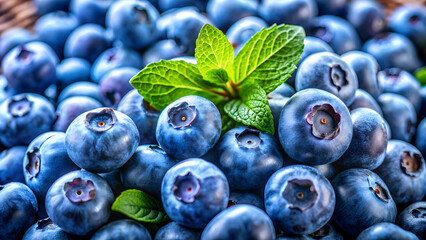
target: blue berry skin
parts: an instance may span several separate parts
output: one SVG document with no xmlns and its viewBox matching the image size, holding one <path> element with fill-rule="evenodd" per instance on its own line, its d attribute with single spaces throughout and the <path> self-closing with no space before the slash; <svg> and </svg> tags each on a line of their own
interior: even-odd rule
<svg viewBox="0 0 426 240">
<path fill-rule="evenodd" d="M 296 90 L 299 91 L 309 88 L 316 88 L 324 90 L 333 94 L 339 98 L 348 106 L 353 102 L 355 96 L 355 92 L 358 87 L 357 77 L 353 69 L 336 54 L 328 52 L 321 52 L 309 56 L 302 62 L 296 76 Z"/>
<path fill-rule="evenodd" d="M 106 14 L 111 4 L 115 2 L 115 0 L 72 0 L 70 4 L 70 12 L 74 13 L 78 19 L 80 24 L 93 23 L 103 26 L 105 26 L 105 20 Z"/>
<path fill-rule="evenodd" d="M 225 31 L 234 23 L 240 19 L 244 17 L 251 16 L 256 16 L 259 3 L 254 0 L 236 0 L 232 1 L 220 0 L 210 0 L 207 5 L 207 9 L 206 10 L 207 14 L 213 22 L 215 26 L 221 30 Z"/>
<path fill-rule="evenodd" d="M 422 98 L 420 94 L 420 90 L 421 86 L 418 80 L 412 75 L 406 71 L 396 68 L 390 68 L 379 72 L 377 76 L 379 83 L 383 87 L 383 92 L 388 93 L 395 93 L 401 95 L 405 97 L 409 100 L 416 110 L 416 112 L 419 112 L 422 104 Z"/>
<path fill-rule="evenodd" d="M 315 232 L 307 235 L 290 235 L 286 233 L 283 233 L 277 236 L 278 238 L 276 239 L 281 240 L 313 240 L 317 239 L 326 240 L 344 240 L 344 237 L 338 232 L 335 229 L 330 223 L 326 224 L 326 225 Z"/>
<path fill-rule="evenodd" d="M 161 60 L 168 60 L 177 57 L 181 57 L 182 53 L 180 49 L 175 40 L 171 39 L 166 39 L 159 41 L 150 46 L 144 53 L 142 56 L 142 65 L 145 66 L 149 64 L 154 62 L 158 62 Z"/>
<path fill-rule="evenodd" d="M 125 114 L 131 118 L 134 122 L 138 129 L 140 137 L 140 144 L 157 144 L 156 135 L 155 135 L 158 118 L 161 112 L 151 107 L 137 91 L 138 90 L 134 89 L 124 96 L 118 105 L 117 110 Z"/>
<path fill-rule="evenodd" d="M 221 128 L 221 119 L 220 114 L 216 106 L 210 101 L 202 97 L 192 95 L 181 98 L 168 105 L 162 112 L 159 117 L 156 130 L 156 138 L 161 148 L 171 156 L 177 159 L 184 159 L 194 157 L 200 157 L 207 153 L 210 149 L 214 147 L 220 138 Z"/>
<path fill-rule="evenodd" d="M 388 142 L 386 128 L 383 117 L 382 117 L 376 112 L 368 108 L 359 108 L 352 111 L 351 115 L 353 127 L 353 135 L 351 143 L 348 149 L 336 163 L 347 168 L 363 168 L 371 170 L 375 169 L 383 163 L 386 155 L 386 149 Z"/>
<path fill-rule="evenodd" d="M 106 26 L 113 34 L 116 40 L 119 40 L 124 46 L 135 49 L 141 49 L 151 44 L 156 41 L 159 35 L 156 28 L 156 21 L 159 17 L 159 13 L 155 7 L 147 1 L 140 1 L 132 0 L 130 1 L 117 1 L 112 4 L 106 15 Z"/>
<path fill-rule="evenodd" d="M 233 206 L 223 211 L 212 219 L 203 231 L 201 238 L 202 240 L 225 239 L 245 240 L 246 239 L 265 239 L 271 240 L 275 239 L 275 231 L 273 223 L 266 213 L 260 209 L 251 205 L 242 204 L 240 205 Z"/>
<path fill-rule="evenodd" d="M 177 162 L 159 147 L 155 145 L 140 145 L 129 161 L 124 166 L 120 168 L 120 173 L 123 184 L 126 189 L 138 189 L 149 193 L 161 198 L 161 186 L 163 178 L 167 171 L 177 163 Z"/>
<path fill-rule="evenodd" d="M 355 93 L 355 98 L 352 104 L 348 106 L 351 111 L 352 111 L 359 108 L 367 108 L 371 109 L 375 111 L 380 115 L 383 116 L 383 113 L 379 105 L 375 99 L 367 92 L 361 89 L 357 89 Z"/>
<path fill-rule="evenodd" d="M 68 98 L 78 96 L 83 96 L 92 98 L 97 101 L 102 103 L 102 99 L 100 95 L 100 89 L 98 84 L 92 82 L 82 81 L 80 82 L 73 83 L 68 86 L 59 94 L 57 103 L 58 102 L 59 103 L 63 101 Z"/>
<path fill-rule="evenodd" d="M 54 108 L 52 104 L 48 100 L 41 96 L 36 94 L 32 94 L 21 94 L 12 96 L 4 100 L 0 104 L 0 140 L 5 147 L 10 147 L 18 145 L 27 145 L 36 137 L 40 134 L 49 131 L 55 119 Z"/>
<path fill-rule="evenodd" d="M 80 168 L 74 164 L 68 156 L 65 146 L 65 133 L 57 133 L 47 139 L 41 143 L 39 143 L 39 139 L 34 140 L 37 141 L 30 144 L 23 159 L 23 168 L 22 168 L 27 186 L 33 191 L 41 203 L 42 203 L 50 187 L 58 178 L 67 173 L 75 170 L 79 170 Z"/>
<path fill-rule="evenodd" d="M 417 124 L 417 117 L 415 109 L 408 99 L 398 94 L 390 93 L 385 93 L 379 96 L 378 102 L 380 105 L 383 112 L 383 116 L 389 124 L 392 134 L 392 138 L 410 142 L 412 138 L 415 133 L 415 127 Z"/>
<path fill-rule="evenodd" d="M 12 96 L 12 95 L 16 94 L 15 90 L 10 86 L 7 80 L 4 75 L 0 75 L 0 102 L 7 98 L 8 97 Z"/>
<path fill-rule="evenodd" d="M 194 229 L 182 226 L 173 221 L 173 222 L 167 224 L 159 229 L 156 234 L 154 238 L 154 240 L 174 240 L 178 239 L 193 240 L 199 240 L 201 237 L 202 231 L 198 229 Z"/>
<path fill-rule="evenodd" d="M 303 165 L 292 165 L 281 169 L 272 175 L 267 184 L 264 191 L 265 207 L 266 211 L 274 223 L 280 227 L 284 232 L 294 234 L 310 234 L 318 230 L 322 227 L 331 219 L 335 205 L 335 193 L 329 181 L 317 170 L 312 167 Z"/>
<path fill-rule="evenodd" d="M 419 112 L 418 113 L 418 118 L 420 122 L 424 117 L 425 119 L 426 115 L 426 86 L 424 86 L 420 89 L 420 93 L 422 100 L 422 104 L 421 104 L 422 106 Z"/>
<path fill-rule="evenodd" d="M 361 45 L 361 42 L 357 33 L 353 26 L 348 22 L 344 19 L 336 16 L 327 15 L 323 15 L 318 17 L 313 20 L 312 26 L 310 31 L 311 33 L 310 35 L 321 39 L 330 45 L 337 54 L 342 54 L 346 52 L 360 49 Z"/>
<path fill-rule="evenodd" d="M 411 240 L 417 240 L 419 239 L 414 233 L 407 231 L 392 223 L 384 222 L 382 223 L 378 223 L 368 228 L 363 231 L 358 235 L 357 240 L 398 240 L 402 239 Z"/>
<path fill-rule="evenodd" d="M 425 216 L 426 210 L 426 202 L 423 201 L 413 203 L 404 209 L 399 215 L 396 222 L 398 226 L 417 235 L 418 238 L 422 240 L 426 239 L 426 220 Z"/>
<path fill-rule="evenodd" d="M 12 88 L 19 93 L 28 92 L 41 93 L 50 85 L 56 81 L 56 66 L 58 62 L 58 58 L 52 49 L 47 44 L 38 41 L 34 41 L 23 45 L 20 45 L 12 49 L 4 58 L 1 65 L 3 73 Z"/>
<path fill-rule="evenodd" d="M 278 137 L 278 131 L 277 131 L 279 124 L 280 115 L 282 110 L 289 98 L 290 97 L 283 97 L 282 95 L 272 92 L 268 94 L 269 109 L 270 108 L 273 118 L 275 132 L 274 136 Z"/>
<path fill-rule="evenodd" d="M 342 101 L 333 95 L 325 91 L 317 89 L 305 89 L 292 96 L 288 101 L 281 112 L 278 130 L 278 134 L 281 145 L 288 156 L 296 161 L 306 164 L 313 165 L 318 165 L 327 164 L 335 161 L 342 156 L 349 146 L 353 135 L 353 128 L 351 118 L 348 110 Z"/>
<path fill-rule="evenodd" d="M 318 6 L 319 11 L 319 15 L 327 15 L 325 14 L 335 15 L 343 17 L 346 16 L 349 0 L 315 0 Z"/>
<path fill-rule="evenodd" d="M 230 130 L 222 136 L 216 147 L 218 162 L 216 165 L 223 171 L 228 180 L 231 189 L 244 190 L 251 190 L 259 188 L 263 188 L 266 183 L 272 174 L 283 166 L 283 159 L 280 152 L 279 144 L 273 135 L 259 131 L 250 127 L 242 126 Z"/>
<path fill-rule="evenodd" d="M 330 181 L 331 181 L 336 174 L 336 170 L 337 171 L 333 165 L 334 164 L 322 164 L 324 165 L 320 165 L 312 166 L 320 172 Z"/>
<path fill-rule="evenodd" d="M 0 185 L 0 224 L 3 228 L 0 232 L 0 239 L 10 240 L 19 239 L 33 223 L 38 209 L 37 200 L 33 192 L 23 183 L 12 182 L 5 185 Z"/>
<path fill-rule="evenodd" d="M 68 155 L 75 164 L 84 169 L 98 173 L 103 173 L 110 172 L 119 168 L 127 162 L 136 150 L 139 142 L 139 135 L 136 126 L 129 117 L 122 113 L 109 108 L 99 108 L 84 113 L 79 116 L 71 123 L 66 132 L 65 143 Z"/>
<path fill-rule="evenodd" d="M 109 223 L 96 231 L 90 239 L 93 240 L 105 240 L 126 239 L 131 239 L 150 240 L 152 239 L 150 234 L 146 228 L 141 224 L 133 220 L 127 219 L 119 220 Z"/>
<path fill-rule="evenodd" d="M 262 1 L 259 7 L 259 14 L 269 25 L 278 24 L 285 24 L 298 25 L 302 26 L 306 29 L 309 27 L 314 17 L 318 15 L 317 5 L 314 0 L 290 0 L 286 1 L 276 0 L 266 0 Z"/>
<path fill-rule="evenodd" d="M 416 136 L 415 145 L 420 152 L 421 152 L 423 156 L 426 156 L 426 118 L 424 118 L 419 124 L 417 127 Z"/>
<path fill-rule="evenodd" d="M 56 68 L 56 77 L 57 79 L 56 84 L 58 92 L 60 92 L 66 87 L 71 84 L 75 82 L 84 81 L 90 81 L 90 74 L 91 64 L 87 60 L 80 58 L 67 58 L 62 61 Z"/>
<path fill-rule="evenodd" d="M 107 222 L 110 215 L 110 211 L 114 198 L 112 191 L 106 180 L 96 174 L 81 170 L 77 170 L 69 173 L 56 180 L 49 190 L 46 196 L 45 204 L 47 212 L 52 221 L 66 232 L 75 235 L 89 235 Z"/>
<path fill-rule="evenodd" d="M 71 0 L 34 0 L 34 3 L 38 11 L 39 15 L 44 15 L 51 12 L 58 11 L 68 11 L 68 7 L 70 3 Z"/>
<path fill-rule="evenodd" d="M 28 29 L 20 28 L 12 28 L 5 31 L 1 34 L 0 35 L 0 62 L 6 54 L 12 49 L 17 46 L 22 45 L 35 39 L 35 37 L 32 32 L 31 33 Z"/>
<path fill-rule="evenodd" d="M 65 43 L 64 50 L 64 58 L 76 57 L 85 59 L 91 63 L 93 63 L 100 54 L 110 46 L 110 40 L 107 35 L 106 30 L 102 26 L 92 23 L 81 25 L 72 32 L 67 39 Z"/>
<path fill-rule="evenodd" d="M 251 192 L 236 191 L 232 191 L 229 197 L 228 208 L 234 206 L 234 205 L 245 204 L 251 205 L 263 210 L 265 210 L 264 207 L 264 203 L 263 198 L 256 194 Z"/>
<path fill-rule="evenodd" d="M 379 82 L 377 76 L 380 68 L 377 62 L 374 57 L 367 53 L 359 51 L 353 51 L 345 53 L 340 58 L 349 65 L 354 71 L 357 76 L 358 82 L 358 87 L 363 90 L 367 92 L 376 99 L 383 92 L 382 87 Z"/>
<path fill-rule="evenodd" d="M 421 66 L 421 62 L 418 57 L 415 47 L 411 41 L 406 37 L 402 35 L 395 33 L 385 33 L 374 36 L 375 37 L 365 42 L 362 48 L 363 51 L 372 55 L 376 59 L 379 64 L 381 69 L 396 67 L 411 72 L 420 67 Z"/>
<path fill-rule="evenodd" d="M 230 26 L 226 33 L 227 38 L 232 45 L 235 50 L 237 51 L 242 48 L 243 45 L 256 33 L 263 29 L 268 27 L 268 24 L 261 18 L 253 16 L 249 16 L 240 19 Z"/>
<path fill-rule="evenodd" d="M 56 119 L 52 127 L 53 130 L 56 131 L 66 132 L 67 128 L 76 117 L 83 113 L 97 108 L 101 108 L 102 104 L 92 98 L 83 96 L 76 96 L 67 98 L 60 102 L 57 108 L 56 113 Z"/>
<path fill-rule="evenodd" d="M 360 1 L 354 1 L 349 4 L 348 7 L 347 19 L 354 27 L 357 31 L 361 39 L 364 41 L 382 32 L 386 29 L 386 24 L 385 11 L 384 7 L 374 1 L 362 0 Z"/>
<path fill-rule="evenodd" d="M 129 91 L 133 90 L 132 86 L 129 82 L 132 77 L 136 75 L 139 71 L 139 69 L 131 67 L 120 67 L 122 68 L 117 68 L 110 71 L 104 75 L 99 83 L 101 96 L 103 98 L 103 102 L 105 106 L 110 107 L 117 108 L 120 101 Z"/>
<path fill-rule="evenodd" d="M 112 190 L 115 197 L 118 197 L 125 189 L 123 186 L 120 175 L 120 171 L 119 169 L 111 172 L 105 173 L 99 173 L 98 175 L 104 178 L 108 183 Z"/>
<path fill-rule="evenodd" d="M 162 181 L 161 194 L 164 208 L 168 216 L 179 224 L 185 226 L 198 229 L 204 228 L 212 218 L 227 207 L 229 196 L 229 187 L 228 182 L 224 174 L 213 164 L 198 158 L 193 158 L 182 161 L 168 170 Z"/>
<path fill-rule="evenodd" d="M 60 59 L 64 58 L 63 57 L 63 50 L 66 40 L 72 31 L 79 26 L 79 22 L 76 16 L 70 13 L 61 11 L 55 11 L 57 12 L 52 12 L 41 17 L 37 20 L 35 24 L 34 29 L 38 36 L 40 41 L 47 43 L 55 52 Z"/>
<path fill-rule="evenodd" d="M 355 235 L 367 228 L 377 223 L 384 222 L 395 222 L 397 211 L 395 203 L 384 181 L 376 174 L 367 169 L 353 168 L 344 171 L 339 174 L 333 179 L 332 184 L 336 194 L 336 206 L 333 216 L 333 220 L 342 230 L 351 235 Z"/>
<path fill-rule="evenodd" d="M 191 6 L 196 7 L 199 11 L 204 12 L 205 12 L 208 0 L 157 0 L 158 2 L 158 9 L 163 12 L 176 8 L 181 8 Z"/>
<path fill-rule="evenodd" d="M 23 240 L 45 240 L 49 239 L 56 240 L 70 240 L 72 239 L 70 235 L 65 232 L 48 218 L 44 219 L 39 220 L 28 229 L 22 239 Z"/>
<path fill-rule="evenodd" d="M 113 69 L 121 67 L 133 67 L 139 69 L 141 69 L 143 65 L 141 55 L 137 52 L 128 48 L 120 47 L 115 47 L 106 50 L 97 58 L 92 67 L 91 74 L 91 79 L 95 82 L 99 82 L 105 74 Z"/>
<path fill-rule="evenodd" d="M 422 200 L 426 193 L 426 173 L 425 160 L 419 150 L 410 144 L 399 140 L 390 140 L 387 147 L 385 160 L 383 162 L 378 168 L 374 170 L 384 181 L 387 185 L 392 196 L 392 197 L 397 204 L 402 205 L 411 203 Z"/>
<path fill-rule="evenodd" d="M 0 186 L 12 182 L 18 182 L 25 183 L 24 176 L 22 172 L 23 165 L 22 160 L 24 157 L 27 148 L 24 146 L 17 146 L 1 151 L 0 156 Z"/>
<path fill-rule="evenodd" d="M 288 98 L 295 94 L 295 92 L 296 92 L 292 86 L 286 83 L 284 83 L 280 85 L 274 90 L 271 92 L 274 93 L 279 94 L 284 97 L 288 97 Z"/>
</svg>

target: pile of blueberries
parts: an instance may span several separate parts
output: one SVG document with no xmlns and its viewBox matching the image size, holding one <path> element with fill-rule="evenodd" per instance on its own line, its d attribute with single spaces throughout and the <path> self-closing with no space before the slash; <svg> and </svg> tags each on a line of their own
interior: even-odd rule
<svg viewBox="0 0 426 240">
<path fill-rule="evenodd" d="M 426 62 L 426 7 L 419 5 L 402 5 L 386 17 L 384 6 L 370 0 L 64 0 L 33 0 L 40 14 L 33 30 L 11 29 L 0 35 L 0 239 L 260 239 L 426 239 L 426 117 L 426 90 L 412 74 Z M 195 63 L 194 50 L 199 31 L 206 22 L 225 32 L 236 52 L 257 32 L 277 22 L 303 26 L 307 34 L 301 61 L 290 79 L 267 96 L 274 119 L 275 136 L 247 126 L 238 127 L 221 135 L 222 126 L 220 113 L 213 103 L 199 96 L 184 96 L 161 111 L 156 110 L 130 85 L 129 80 L 148 64 L 163 59 L 182 60 Z M 127 189 L 138 189 L 160 200 L 170 220 L 153 228 L 111 210 L 114 199 Z"/>
</svg>

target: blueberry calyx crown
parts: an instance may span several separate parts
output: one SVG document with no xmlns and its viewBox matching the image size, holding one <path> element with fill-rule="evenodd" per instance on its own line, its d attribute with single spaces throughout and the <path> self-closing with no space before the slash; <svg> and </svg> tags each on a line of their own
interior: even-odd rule
<svg viewBox="0 0 426 240">
<path fill-rule="evenodd" d="M 235 137 L 239 144 L 244 147 L 249 148 L 257 148 L 262 143 L 262 139 L 260 137 L 260 132 L 256 130 L 248 128 L 239 133 L 235 133 Z"/>
<path fill-rule="evenodd" d="M 18 59 L 22 62 L 27 63 L 31 62 L 32 58 L 32 57 L 34 54 L 35 53 L 31 51 L 26 49 L 25 45 L 21 45 L 19 48 L 19 52 L 17 56 Z"/>
<path fill-rule="evenodd" d="M 337 64 L 336 64 L 330 67 L 330 78 L 331 82 L 337 89 L 339 91 L 344 87 L 348 85 L 349 83 L 347 79 L 347 72 L 344 70 L 343 70 L 341 66 Z"/>
<path fill-rule="evenodd" d="M 401 168 L 404 173 L 409 176 L 413 177 L 417 177 L 420 173 L 419 169 L 423 167 L 421 163 L 422 163 L 420 154 L 415 154 L 417 153 L 412 154 L 408 151 L 403 151 L 401 154 L 400 158 Z"/>
<path fill-rule="evenodd" d="M 37 225 L 36 230 L 40 230 L 44 231 L 44 230 L 57 228 L 58 226 L 48 217 L 49 218 L 42 219 L 37 221 Z"/>
<path fill-rule="evenodd" d="M 293 179 L 289 180 L 282 194 L 283 198 L 288 202 L 289 208 L 298 210 L 303 212 L 314 205 L 318 197 L 318 193 L 317 193 L 314 185 L 311 180 L 305 179 Z"/>
<path fill-rule="evenodd" d="M 409 18 L 409 22 L 414 25 L 420 22 L 420 17 L 417 15 L 413 15 Z"/>
<path fill-rule="evenodd" d="M 176 177 L 172 188 L 172 192 L 176 199 L 185 203 L 193 203 L 195 200 L 196 196 L 198 196 L 201 187 L 200 182 L 201 181 L 190 172 L 188 172 L 188 173 L 184 175 L 180 175 Z"/>
<path fill-rule="evenodd" d="M 173 107 L 168 110 L 168 123 L 175 128 L 182 128 L 191 126 L 191 125 L 196 118 L 197 114 L 197 111 L 195 106 L 194 105 L 190 105 L 186 102 L 183 102 Z"/>
<path fill-rule="evenodd" d="M 142 7 L 143 6 L 136 5 L 133 9 L 135 14 L 137 18 L 137 21 L 142 24 L 150 24 L 150 19 L 146 8 Z"/>
<path fill-rule="evenodd" d="M 309 234 L 309 236 L 315 239 L 320 239 L 329 235 L 331 231 L 330 228 L 330 227 L 327 223 L 326 225 L 313 233 Z"/>
<path fill-rule="evenodd" d="M 333 39 L 333 34 L 332 32 L 328 30 L 326 26 L 318 26 L 313 28 L 313 36 L 319 38 L 328 43 Z"/>
<path fill-rule="evenodd" d="M 383 71 L 385 75 L 385 79 L 393 84 L 399 81 L 400 79 L 400 77 L 401 69 L 397 68 L 390 68 L 383 70 Z"/>
<path fill-rule="evenodd" d="M 412 214 L 415 218 L 419 218 L 426 219 L 426 208 L 420 208 L 422 207 L 411 210 L 411 216 Z"/>
<path fill-rule="evenodd" d="M 114 49 L 112 49 L 106 53 L 107 61 L 108 62 L 112 62 L 116 60 L 117 58 L 117 50 L 113 48 Z"/>
<path fill-rule="evenodd" d="M 227 208 L 229 208 L 238 204 L 238 203 L 230 199 L 228 201 Z"/>
<path fill-rule="evenodd" d="M 162 154 L 166 155 L 167 154 L 162 148 L 157 145 L 149 145 L 148 147 L 151 151 Z"/>
<path fill-rule="evenodd" d="M 64 188 L 65 194 L 66 196 L 71 202 L 76 203 L 80 203 L 87 202 L 93 199 L 94 199 L 95 195 L 96 189 L 93 182 L 90 180 L 84 180 L 80 178 L 76 178 L 69 182 L 65 183 Z"/>
<path fill-rule="evenodd" d="M 320 139 L 325 139 L 330 140 L 335 138 L 340 132 L 340 114 L 338 114 L 330 104 L 324 104 L 320 105 L 315 105 L 312 110 L 307 116 L 306 122 L 311 126 L 311 131 L 314 136 Z"/>
<path fill-rule="evenodd" d="M 386 189 L 378 183 L 372 180 L 369 174 L 367 174 L 368 178 L 368 181 L 369 187 L 379 199 L 385 202 L 387 202 L 391 199 L 390 195 Z"/>
<path fill-rule="evenodd" d="M 105 108 L 98 112 L 91 112 L 87 113 L 85 121 L 86 126 L 92 131 L 100 133 L 108 130 L 113 127 L 117 119 L 113 109 L 111 108 Z"/>
<path fill-rule="evenodd" d="M 31 180 L 33 178 L 37 176 L 40 170 L 41 160 L 41 156 L 38 148 L 36 147 L 35 147 L 27 152 L 28 163 L 25 167 L 27 177 Z"/>
<path fill-rule="evenodd" d="M 8 105 L 8 109 L 10 114 L 14 117 L 22 117 L 30 113 L 30 112 L 32 108 L 33 102 L 29 100 L 27 96 L 26 95 L 22 95 L 22 96 L 15 97 L 11 99 Z"/>
</svg>

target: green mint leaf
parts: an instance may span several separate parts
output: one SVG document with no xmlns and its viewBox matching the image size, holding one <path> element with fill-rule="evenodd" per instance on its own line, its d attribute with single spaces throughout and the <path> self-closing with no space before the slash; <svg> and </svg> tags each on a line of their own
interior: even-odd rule
<svg viewBox="0 0 426 240">
<path fill-rule="evenodd" d="M 222 126 L 222 130 L 221 135 L 225 134 L 227 132 L 232 129 L 244 125 L 240 122 L 235 121 L 233 118 L 232 118 L 225 112 L 224 108 L 227 102 L 226 101 L 216 104 L 216 105 L 221 115 Z"/>
<path fill-rule="evenodd" d="M 422 86 L 426 86 L 426 67 L 423 67 L 419 69 L 415 72 L 415 76 Z"/>
<path fill-rule="evenodd" d="M 267 98 L 266 92 L 259 85 L 253 84 L 255 85 L 243 85 L 240 91 L 241 100 L 238 99 L 232 100 L 225 104 L 224 110 L 232 119 L 245 125 L 253 126 L 262 131 L 268 132 L 274 134 L 273 116 L 270 110 L 269 105 Z"/>
<path fill-rule="evenodd" d="M 184 96 L 191 95 L 197 95 L 208 99 L 214 103 L 216 103 L 223 100 L 223 96 L 219 95 L 217 89 L 213 89 L 208 82 L 204 81 L 196 65 L 188 63 L 184 61 L 169 61 L 161 60 L 161 61 L 149 64 L 130 80 L 131 85 L 143 96 L 145 100 L 149 102 L 155 109 L 161 110 L 174 101 Z"/>
<path fill-rule="evenodd" d="M 268 93 L 272 91 L 289 78 L 291 73 L 296 69 L 296 65 L 300 60 L 300 56 L 303 50 L 303 42 L 305 35 L 303 28 L 298 26 L 286 25 L 272 26 L 257 33 L 246 43 L 237 55 L 234 61 L 234 77 L 233 81 L 238 84 L 257 84 Z"/>
<path fill-rule="evenodd" d="M 112 206 L 112 210 L 119 212 L 135 220 L 145 222 L 154 223 L 158 223 L 168 221 L 169 219 L 166 213 L 163 208 L 162 202 L 142 191 L 134 189 L 123 191 L 120 195 L 115 201 Z"/>
<path fill-rule="evenodd" d="M 202 28 L 196 42 L 195 55 L 197 61 L 197 65 L 201 73 L 205 80 L 214 83 L 222 84 L 227 82 L 229 80 L 227 72 L 231 70 L 232 68 L 234 57 L 234 51 L 232 46 L 225 35 L 218 29 L 206 23 Z M 212 74 L 211 70 L 223 70 L 221 71 L 214 71 Z"/>
</svg>

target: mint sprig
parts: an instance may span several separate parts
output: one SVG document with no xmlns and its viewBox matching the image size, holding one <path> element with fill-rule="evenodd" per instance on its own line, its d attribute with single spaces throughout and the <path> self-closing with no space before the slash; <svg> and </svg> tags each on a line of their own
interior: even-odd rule
<svg viewBox="0 0 426 240">
<path fill-rule="evenodd" d="M 302 27 L 289 25 L 274 25 L 255 34 L 243 47 L 234 59 L 233 47 L 222 32 L 207 23 L 201 30 L 196 43 L 195 56 L 197 60 L 197 66 L 183 61 L 162 61 L 150 64 L 131 79 L 131 83 L 152 107 L 161 110 L 174 101 L 186 95 L 196 95 L 204 97 L 215 103 L 222 115 L 222 131 L 225 132 L 234 127 L 241 125 L 249 125 L 270 133 L 274 134 L 273 122 L 266 95 L 287 80 L 295 69 L 303 49 L 303 41 L 305 34 Z"/>
</svg>

